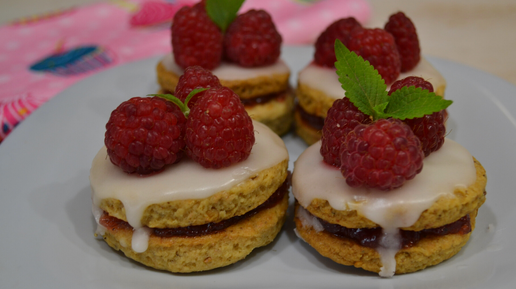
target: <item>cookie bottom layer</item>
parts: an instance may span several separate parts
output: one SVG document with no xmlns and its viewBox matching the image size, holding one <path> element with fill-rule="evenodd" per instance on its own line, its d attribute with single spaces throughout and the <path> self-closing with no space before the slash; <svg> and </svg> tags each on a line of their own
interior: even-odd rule
<svg viewBox="0 0 516 289">
<path fill-rule="evenodd" d="M 194 237 L 172 237 L 162 238 L 151 235 L 149 239 L 148 248 L 144 253 L 137 253 L 131 249 L 133 231 L 129 229 L 121 230 L 109 230 L 104 233 L 103 238 L 109 246 L 116 250 L 122 251 L 127 257 L 152 268 L 179 273 L 185 273 L 209 270 L 229 265 L 245 258 L 254 249 L 268 244 L 273 241 L 284 223 L 288 204 L 288 194 L 285 194 L 283 200 L 274 207 L 264 210 L 249 218 L 244 220 L 217 233 Z"/>
<path fill-rule="evenodd" d="M 312 226 L 303 226 L 302 221 L 298 218 L 296 209 L 295 221 L 297 234 L 323 256 L 327 257 L 339 264 L 361 268 L 368 271 L 379 273 L 381 269 L 382 265 L 379 253 L 375 249 L 362 246 L 352 240 L 345 238 L 337 237 L 325 231 L 316 231 Z M 457 254 L 470 238 L 471 233 L 466 234 L 450 234 L 442 236 L 432 236 L 421 239 L 418 243 L 411 247 L 402 249 L 395 255 L 396 263 L 396 274 L 408 273 L 418 271 L 430 266 L 436 265 L 448 259 Z M 471 225 L 472 230 L 474 229 L 477 210 L 470 213 Z"/>
</svg>

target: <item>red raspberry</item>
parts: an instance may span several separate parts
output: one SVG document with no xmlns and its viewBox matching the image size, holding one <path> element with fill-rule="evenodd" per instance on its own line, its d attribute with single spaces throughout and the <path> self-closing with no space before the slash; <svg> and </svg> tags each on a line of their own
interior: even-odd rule
<svg viewBox="0 0 516 289">
<path fill-rule="evenodd" d="M 148 98 L 134 97 L 122 103 L 112 112 L 109 120 L 106 125 L 105 142 L 108 154 L 112 163 L 122 168 L 125 172 L 130 173 L 148 174 L 162 169 L 165 165 L 175 163 L 181 159 L 185 145 L 184 138 L 184 133 L 186 120 L 183 114 L 176 105 L 158 97 Z"/>
<path fill-rule="evenodd" d="M 441 148 L 445 140 L 446 130 L 445 124 L 446 116 L 446 109 L 429 115 L 426 115 L 420 118 L 408 119 L 403 120 L 412 130 L 416 136 L 420 139 L 422 147 L 425 157 L 429 155 L 433 152 Z"/>
<path fill-rule="evenodd" d="M 352 103 L 346 98 L 336 100 L 328 111 L 322 131 L 321 146 L 320 152 L 325 162 L 333 166 L 338 167 L 341 165 L 339 152 L 340 146 L 345 139 L 347 134 L 355 128 L 359 124 L 367 124 L 371 123 L 370 117 L 362 112 Z"/>
<path fill-rule="evenodd" d="M 389 84 L 396 80 L 400 73 L 401 64 L 399 54 L 396 47 L 393 36 L 389 33 L 382 29 L 377 28 L 375 29 L 356 29 L 351 32 L 347 47 L 366 60 L 375 67 L 384 80 L 386 84 Z"/>
<path fill-rule="evenodd" d="M 251 119 L 247 113 L 238 95 L 228 88 L 223 87 L 207 89 L 204 95 L 191 110 L 187 121 L 185 138 L 187 146 L 187 154 L 195 161 L 207 168 L 222 168 L 247 159 L 255 142 L 254 131 L 254 127 Z"/>
<path fill-rule="evenodd" d="M 348 17 L 336 21 L 327 27 L 325 31 L 320 34 L 315 44 L 315 48 L 314 59 L 316 64 L 327 67 L 334 68 L 334 64 L 336 61 L 335 53 L 334 50 L 335 40 L 338 39 L 346 46 L 351 32 L 354 29 L 358 29 L 362 28 L 361 24 L 353 17 Z"/>
<path fill-rule="evenodd" d="M 392 34 L 395 40 L 398 51 L 400 55 L 401 63 L 401 72 L 411 71 L 420 61 L 420 46 L 416 29 L 411 20 L 403 12 L 399 12 L 390 16 L 389 20 L 384 27 L 386 31 Z"/>
<path fill-rule="evenodd" d="M 179 78 L 178 83 L 176 87 L 174 95 L 183 102 L 184 102 L 191 91 L 197 88 L 208 88 L 221 87 L 220 81 L 217 76 L 213 75 L 210 71 L 203 68 L 199 66 L 191 66 L 186 68 L 183 74 Z M 191 98 L 188 104 L 189 109 L 190 107 L 191 109 L 196 102 L 205 92 L 199 92 Z"/>
<path fill-rule="evenodd" d="M 381 119 L 369 125 L 357 125 L 347 136 L 345 141 L 341 147 L 341 171 L 346 180 L 347 184 L 352 187 L 366 186 L 372 188 L 377 188 L 381 190 L 389 190 L 397 188 L 403 185 L 406 181 L 411 179 L 422 170 L 424 155 L 420 147 L 420 142 L 407 125 L 396 119 Z"/>
<path fill-rule="evenodd" d="M 445 123 L 447 116 L 446 109 L 429 115 L 426 115 L 420 118 L 406 119 L 404 121 L 412 130 L 416 136 L 420 139 L 425 157 L 441 148 L 445 139 L 446 130 Z M 419 77 L 407 77 L 393 83 L 388 94 L 391 95 L 394 91 L 406 86 L 414 86 L 433 92 L 433 87 L 431 83 Z"/>
<path fill-rule="evenodd" d="M 279 58 L 282 40 L 281 36 L 277 31 L 271 17 L 266 11 L 253 9 L 243 14 L 238 15 L 228 28 L 224 40 L 224 47 L 227 58 L 231 61 L 239 64 L 245 67 L 261 66 L 271 64 Z"/>
<path fill-rule="evenodd" d="M 403 87 L 408 87 L 412 86 L 422 88 L 420 89 L 431 91 L 429 92 L 434 92 L 433 85 L 429 82 L 420 77 L 412 76 L 411 76 L 395 81 L 391 86 L 390 91 L 389 89 L 388 95 L 390 95 L 395 91 L 402 88 Z"/>
<path fill-rule="evenodd" d="M 185 6 L 178 11 L 174 16 L 171 30 L 172 32 L 172 44 L 174 57 L 177 64 L 183 68 L 190 66 L 197 65 L 211 70 L 217 67 L 220 63 L 223 52 L 223 34 L 213 21 L 210 19 L 202 5 L 199 3 L 193 7 L 189 7 Z"/>
</svg>

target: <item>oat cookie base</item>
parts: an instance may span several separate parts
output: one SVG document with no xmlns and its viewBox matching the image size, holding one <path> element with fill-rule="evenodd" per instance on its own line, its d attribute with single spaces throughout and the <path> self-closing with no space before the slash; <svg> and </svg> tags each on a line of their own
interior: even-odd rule
<svg viewBox="0 0 516 289">
<path fill-rule="evenodd" d="M 217 233 L 198 237 L 176 237 L 162 238 L 154 236 L 150 236 L 148 249 L 142 253 L 136 253 L 131 248 L 132 230 L 117 230 L 105 232 L 103 237 L 109 246 L 116 250 L 122 251 L 126 256 L 145 265 L 156 269 L 179 273 L 195 272 L 208 270 L 229 265 L 243 259 L 254 249 L 268 244 L 272 242 L 281 229 L 284 222 L 288 205 L 288 194 L 285 194 L 284 199 L 274 207 L 262 211 L 251 217 L 244 220 Z"/>
<path fill-rule="evenodd" d="M 318 232 L 311 227 L 304 227 L 299 219 L 295 216 L 296 230 L 300 237 L 323 256 L 327 257 L 340 264 L 365 269 L 365 270 L 378 273 L 382 266 L 380 255 L 375 249 L 362 246 L 349 239 L 337 237 L 324 231 Z M 470 238 L 471 233 L 462 235 L 458 234 L 451 234 L 443 236 L 432 236 L 421 239 L 415 246 L 403 249 L 398 252 L 395 257 L 396 261 L 396 274 L 408 273 L 418 271 L 430 266 L 436 265 L 448 259 L 457 254 Z M 474 229 L 477 210 L 474 210 L 470 215 L 472 230 Z"/>
</svg>

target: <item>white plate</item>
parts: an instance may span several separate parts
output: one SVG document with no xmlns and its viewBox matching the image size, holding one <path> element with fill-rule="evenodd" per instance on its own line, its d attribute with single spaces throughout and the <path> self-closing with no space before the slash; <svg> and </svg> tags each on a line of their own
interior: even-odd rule
<svg viewBox="0 0 516 289">
<path fill-rule="evenodd" d="M 442 72 L 448 82 L 446 97 L 455 101 L 450 109 L 449 136 L 464 145 L 486 168 L 488 176 L 487 201 L 480 209 L 475 230 L 469 242 L 458 255 L 440 265 L 415 273 L 384 279 L 362 270 L 339 265 L 321 256 L 294 235 L 292 219 L 288 220 L 278 239 L 268 246 L 256 250 L 245 260 L 230 266 L 204 273 L 188 274 L 174 274 L 153 270 L 132 261 L 108 247 L 104 242 L 93 237 L 95 224 L 91 214 L 91 202 L 88 175 L 92 159 L 103 143 L 104 126 L 111 112 L 120 102 L 134 96 L 152 93 L 157 90 L 154 68 L 159 58 L 155 57 L 117 67 L 97 74 L 69 88 L 36 111 L 16 129 L 0 146 L 0 288 L 7 288 L 206 288 L 489 288 L 514 288 L 516 265 L 512 243 L 516 242 L 516 216 L 514 206 L 516 199 L 514 176 L 516 169 L 516 117 L 510 113 L 516 112 L 516 87 L 486 73 L 448 61 L 430 58 L 431 62 Z M 305 47 L 289 47 L 284 49 L 284 57 L 294 72 L 298 71 L 312 59 L 312 49 Z M 284 137 L 291 155 L 291 164 L 306 146 L 294 135 Z M 296 72 L 290 80 L 295 83 Z"/>
</svg>

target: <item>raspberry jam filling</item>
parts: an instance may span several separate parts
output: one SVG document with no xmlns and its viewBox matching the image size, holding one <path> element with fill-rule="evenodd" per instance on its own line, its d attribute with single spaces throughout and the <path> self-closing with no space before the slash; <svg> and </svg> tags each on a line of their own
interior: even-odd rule
<svg viewBox="0 0 516 289">
<path fill-rule="evenodd" d="M 426 229 L 419 231 L 413 231 L 399 230 L 400 234 L 402 248 L 409 248 L 415 245 L 420 239 L 430 236 L 443 236 L 449 234 L 460 234 L 462 235 L 470 233 L 472 231 L 470 219 L 469 215 L 467 215 L 452 223 L 436 228 Z M 325 231 L 338 237 L 351 239 L 363 246 L 373 248 L 379 247 L 380 238 L 383 236 L 382 227 L 370 228 L 348 228 L 338 225 L 329 223 L 317 217 L 317 219 L 321 224 Z"/>
<path fill-rule="evenodd" d="M 296 110 L 298 111 L 301 118 L 303 122 L 311 127 L 316 130 L 322 130 L 322 129 L 324 125 L 324 118 L 314 115 L 310 114 L 303 109 L 298 103 L 296 106 Z"/>
<path fill-rule="evenodd" d="M 290 174 L 283 184 L 263 203 L 254 209 L 243 215 L 233 217 L 229 219 L 220 222 L 201 225 L 175 228 L 166 228 L 162 229 L 158 228 L 152 228 L 152 235 L 159 237 L 173 237 L 177 236 L 184 237 L 190 237 L 201 236 L 216 233 L 225 229 L 235 224 L 244 219 L 249 218 L 264 210 L 274 207 L 282 200 L 290 187 Z M 100 225 L 104 226 L 108 230 L 112 231 L 117 230 L 127 230 L 125 229 L 133 230 L 133 227 L 126 222 L 115 217 L 110 216 L 104 211 L 99 221 Z"/>
</svg>

